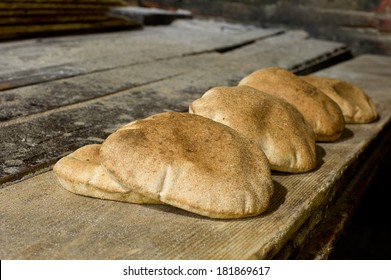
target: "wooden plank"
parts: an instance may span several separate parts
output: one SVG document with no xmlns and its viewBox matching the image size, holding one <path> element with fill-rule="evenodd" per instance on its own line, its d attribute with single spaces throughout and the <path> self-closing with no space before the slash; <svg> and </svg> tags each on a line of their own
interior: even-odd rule
<svg viewBox="0 0 391 280">
<path fill-rule="evenodd" d="M 189 103 L 196 98 L 200 97 L 206 90 L 214 86 L 229 85 L 235 84 L 247 73 L 259 68 L 276 65 L 275 57 L 278 57 L 278 65 L 287 68 L 292 68 L 301 62 L 315 61 L 326 53 L 330 53 L 341 48 L 342 44 L 312 40 L 305 40 L 307 43 L 286 55 L 286 61 L 280 58 L 279 45 L 285 54 L 285 41 L 278 38 L 278 44 L 274 45 L 275 56 L 267 55 L 269 51 L 260 51 L 255 56 L 254 51 L 247 56 L 242 56 L 240 60 L 234 60 L 230 51 L 223 54 L 202 54 L 197 57 L 193 56 L 182 60 L 182 66 L 190 67 L 185 70 L 183 75 L 175 75 L 171 78 L 132 89 L 114 92 L 121 89 L 121 83 L 126 85 L 122 75 L 117 86 L 107 81 L 107 86 L 99 82 L 102 76 L 97 75 L 91 76 L 92 80 L 85 84 L 85 88 L 77 82 L 75 86 L 66 81 L 63 87 L 57 85 L 42 92 L 38 89 L 37 94 L 41 92 L 43 99 L 34 101 L 36 93 L 32 95 L 27 94 L 24 102 L 19 103 L 6 95 L 3 109 L 8 114 L 12 114 L 14 109 L 18 114 L 27 115 L 33 111 L 31 104 L 38 106 L 35 112 L 40 111 L 39 106 L 44 110 L 76 101 L 66 101 L 64 96 L 73 96 L 78 100 L 91 99 L 93 94 L 85 90 L 92 84 L 91 89 L 102 87 L 104 94 L 109 96 L 94 99 L 90 102 L 77 104 L 67 107 L 41 113 L 7 122 L 0 123 L 0 136 L 3 140 L 0 144 L 0 150 L 6 160 L 1 165 L 2 169 L 0 183 L 17 179 L 50 165 L 61 156 L 74 150 L 79 147 L 88 143 L 103 141 L 109 133 L 121 125 L 138 118 L 142 118 L 165 110 L 186 111 Z M 56 98 L 52 97 L 56 105 L 51 105 L 47 97 L 55 93 L 60 87 L 64 91 Z M 326 44 L 323 49 L 313 48 L 315 44 Z M 18 109 L 22 105 L 28 108 L 24 113 Z M 161 68 L 162 74 L 167 68 Z M 288 35 L 287 39 L 291 39 L 292 35 Z M 159 68 L 158 63 L 154 68 Z"/>
<path fill-rule="evenodd" d="M 89 21 L 106 20 L 110 17 L 113 18 L 113 17 L 135 21 L 141 24 L 167 24 L 179 18 L 190 18 L 193 16 L 190 12 L 182 10 L 178 11 L 170 11 L 159 9 L 157 9 L 127 6 L 125 7 L 115 7 L 110 9 L 109 13 L 105 12 L 99 12 L 91 13 L 90 11 L 76 14 L 69 13 L 65 13 L 61 10 L 56 13 L 43 15 L 17 15 L 4 17 L 0 17 L 0 25 L 42 24 L 66 22 L 82 22 Z"/>
<path fill-rule="evenodd" d="M 4 17 L 0 17 L 0 25 L 4 25 L 29 24 L 41 24 L 67 22 L 75 22 L 94 21 L 107 20 L 107 16 L 103 14 L 94 14 L 68 15 L 64 15 L 56 16 L 51 15 L 41 16 L 22 16 Z"/>
<path fill-rule="evenodd" d="M 105 30 L 122 27 L 139 26 L 140 24 L 134 20 L 114 18 L 107 15 L 111 7 L 125 6 L 127 2 L 121 1 L 72 1 L 0 1 L 0 40 L 15 38 L 48 35 L 64 33 L 70 34 L 70 32 L 77 33 L 85 32 L 86 30 L 91 31 Z M 64 10 L 69 15 L 64 17 Z M 79 12 L 84 10 L 84 14 Z M 52 13 L 52 17 L 47 15 Z M 36 15 L 32 17 L 26 15 Z"/>
<path fill-rule="evenodd" d="M 0 39 L 6 39 L 23 36 L 36 36 L 46 34 L 58 34 L 58 32 L 72 31 L 78 31 L 79 33 L 86 30 L 93 31 L 106 30 L 110 28 L 129 27 L 139 26 L 139 23 L 129 20 L 123 20 L 111 18 L 107 18 L 104 20 L 79 22 L 57 23 L 37 24 L 0 26 Z"/>
<path fill-rule="evenodd" d="M 316 40 L 309 38 L 307 33 L 302 31 L 291 31 L 281 36 L 266 39 L 262 41 L 258 41 L 234 50 L 230 52 L 230 60 L 233 64 L 240 65 L 240 61 L 245 57 L 249 57 L 253 56 L 253 60 L 245 63 L 252 63 L 252 66 L 248 73 L 259 68 L 272 66 L 287 67 L 288 64 L 291 70 L 296 73 L 301 73 L 307 70 L 313 70 L 319 65 L 323 65 L 338 57 L 348 55 L 349 51 L 345 45 L 340 43 L 322 40 Z"/>
<path fill-rule="evenodd" d="M 390 57 L 372 56 L 364 56 L 330 69 L 339 69 L 339 77 L 343 79 L 349 78 L 357 84 L 364 83 L 363 89 L 374 99 L 381 117 L 376 123 L 359 125 L 348 125 L 341 139 L 333 143 L 317 143 L 319 167 L 314 171 L 302 174 L 289 174 L 273 172 L 273 177 L 276 193 L 267 212 L 256 217 L 229 221 L 208 219 L 168 206 L 143 206 L 95 199 L 74 195 L 59 187 L 52 172 L 48 172 L 0 190 L 1 214 L 0 227 L 1 235 L 0 258 L 5 259 L 195 259 L 237 259 L 272 258 L 294 234 L 316 211 L 320 205 L 332 201 L 335 195 L 344 190 L 344 185 L 338 183 L 346 175 L 344 171 L 353 165 L 360 166 L 365 159 L 362 155 L 370 143 L 374 141 L 390 121 L 390 102 L 384 103 L 384 97 L 390 100 L 391 82 L 388 78 L 391 70 L 386 70 L 375 75 L 370 72 L 382 65 L 391 65 Z M 370 85 L 366 79 L 370 79 L 375 86 Z M 351 72 L 342 71 L 346 66 Z M 360 77 L 365 77 L 360 83 Z"/>
<path fill-rule="evenodd" d="M 0 9 L 87 9 L 85 10 L 91 9 L 95 9 L 99 8 L 102 9 L 106 9 L 114 4 L 112 3 L 102 1 L 98 3 L 68 2 L 53 2 L 55 3 L 45 2 L 5 2 L 1 1 L 0 4 Z M 119 3 L 113 5 L 119 5 Z"/>
<path fill-rule="evenodd" d="M 179 20 L 169 26 L 165 26 L 147 27 L 142 30 L 129 32 L 118 32 L 77 36 L 69 36 L 27 41 L 29 42 L 4 43 L 0 45 L 0 50 L 2 53 L 2 60 L 8 60 L 7 65 L 9 69 L 1 69 L 1 74 L 17 72 L 18 69 L 36 69 L 38 65 L 31 65 L 38 60 L 42 60 L 39 67 L 45 67 L 78 61 L 83 61 L 99 57 L 97 53 L 106 56 L 109 54 L 121 55 L 126 53 L 132 51 L 132 47 L 142 45 L 145 47 L 152 45 L 155 40 L 159 47 L 172 48 L 175 44 L 175 49 L 181 56 L 183 53 L 182 47 L 186 47 L 186 51 L 194 53 L 208 51 L 224 47 L 230 42 L 234 44 L 241 44 L 245 41 L 255 40 L 278 33 L 283 32 L 283 29 L 267 29 L 252 27 L 247 27 L 242 25 L 221 23 L 212 21 L 201 25 L 201 21 L 197 20 Z M 65 50 L 71 53 L 67 56 L 63 55 Z M 34 57 L 27 56 L 26 53 L 34 53 Z M 228 27 L 233 31 L 227 32 Z M 117 46 L 120 42 L 122 47 Z M 22 60 L 23 64 L 17 61 Z M 46 52 L 41 52 L 43 48 Z M 166 44 L 162 46 L 159 44 Z"/>
<path fill-rule="evenodd" d="M 40 3 L 44 2 L 47 3 L 56 3 L 60 2 L 73 3 L 79 4 L 82 3 L 100 3 L 106 5 L 122 5 L 130 3 L 132 1 L 112 0 L 2 0 L 2 2 L 12 2 L 16 3 L 20 2 L 23 3 L 27 2 Z M 134 3 L 133 4 L 137 1 L 133 1 Z"/>
<path fill-rule="evenodd" d="M 50 16 L 73 15 L 81 15 L 102 14 L 102 10 L 102 9 L 98 8 L 96 9 L 92 8 L 87 10 L 73 9 L 68 9 L 64 10 L 58 9 L 0 9 L 0 16 L 2 17 L 25 16 Z M 106 12 L 106 8 L 105 10 L 103 12 Z"/>
<path fill-rule="evenodd" d="M 212 61 L 217 59 L 213 53 L 203 55 L 184 57 L 186 58 L 176 58 L 162 61 L 142 63 L 108 70 L 95 72 L 90 74 L 80 75 L 75 77 L 48 82 L 26 87 L 5 91 L 0 94 L 0 121 L 6 121 L 27 116 L 86 101 L 96 98 L 111 95 L 126 90 L 162 80 L 167 79 L 173 76 L 182 75 L 201 67 L 207 59 Z"/>
<path fill-rule="evenodd" d="M 184 55 L 201 53 L 223 48 L 227 46 L 240 45 L 245 42 L 257 40 L 270 36 L 281 33 L 283 29 L 264 29 L 233 24 L 229 25 L 215 22 L 208 22 L 209 32 L 203 32 L 202 28 L 193 28 L 200 24 L 198 20 L 190 20 L 191 29 L 180 20 L 171 26 L 147 27 L 142 30 L 127 32 L 118 32 L 78 36 L 71 36 L 0 44 L 0 51 L 2 55 L 0 59 L 0 90 L 8 89 L 35 83 L 68 77 L 116 67 L 160 59 L 185 56 Z M 224 31 L 221 26 L 228 26 L 235 33 Z"/>
<path fill-rule="evenodd" d="M 221 63 L 224 68 L 235 59 L 245 59 L 240 57 L 247 57 L 246 65 L 248 71 L 267 66 L 276 65 L 285 66 L 277 60 L 282 55 L 292 60 L 293 66 L 303 61 L 304 55 L 298 55 L 294 57 L 286 56 L 286 43 L 295 41 L 301 45 L 309 44 L 321 54 L 326 53 L 327 48 L 338 51 L 336 43 L 327 44 L 326 42 L 309 40 L 301 43 L 306 37 L 306 32 L 289 32 L 277 37 L 271 37 L 249 46 L 241 48 L 221 56 L 212 54 L 201 58 L 197 56 L 190 56 L 183 58 L 177 58 L 167 59 L 163 61 L 140 63 L 97 72 L 95 63 L 88 63 L 83 66 L 94 73 L 83 74 L 69 67 L 58 69 L 49 68 L 37 73 L 23 72 L 23 75 L 31 75 L 28 79 L 24 77 L 22 81 L 28 80 L 32 84 L 43 75 L 49 80 L 48 73 L 57 78 L 61 75 L 80 75 L 75 77 L 2 92 L 0 96 L 0 120 L 5 121 L 21 116 L 37 113 L 97 97 L 102 96 L 134 86 L 160 79 L 160 73 L 167 72 L 167 77 L 173 74 L 172 68 L 178 69 L 177 73 L 185 71 L 189 72 L 198 69 L 216 67 L 215 63 Z M 262 59 L 262 54 L 267 52 L 274 48 L 274 56 L 270 56 L 268 60 Z M 103 62 L 107 63 L 109 68 L 117 60 L 108 60 L 103 58 Z M 141 75 L 150 79 L 137 82 L 137 77 Z M 129 54 L 129 57 L 138 57 L 137 54 Z M 248 59 L 251 55 L 254 59 Z M 14 78 L 13 83 L 18 80 Z M 120 60 L 125 60 L 122 56 Z M 154 79 L 153 75 L 158 75 Z M 238 75 L 237 79 L 242 78 Z M 249 67 L 251 62 L 253 66 Z"/>
</svg>

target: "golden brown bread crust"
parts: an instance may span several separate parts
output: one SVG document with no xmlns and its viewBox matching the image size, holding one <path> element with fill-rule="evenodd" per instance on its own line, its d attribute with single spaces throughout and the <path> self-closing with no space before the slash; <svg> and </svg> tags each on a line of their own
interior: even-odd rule
<svg viewBox="0 0 391 280">
<path fill-rule="evenodd" d="M 128 188 L 120 184 L 110 176 L 108 172 L 101 166 L 99 159 L 99 150 L 101 145 L 97 144 L 90 144 L 82 147 L 59 160 L 55 165 L 53 169 L 61 185 L 66 189 L 71 192 L 78 194 L 97 198 L 135 203 L 161 204 L 160 201 L 148 198 L 132 191 Z"/>
<path fill-rule="evenodd" d="M 369 123 L 375 121 L 378 116 L 375 106 L 370 98 L 358 87 L 342 80 L 310 75 L 311 76 L 302 76 L 301 78 L 319 89 L 338 104 L 342 111 L 346 123 Z"/>
<path fill-rule="evenodd" d="M 245 85 L 253 87 L 266 93 L 280 97 L 284 99 L 296 107 L 313 129 L 317 141 L 333 141 L 339 138 L 344 128 L 344 119 L 341 110 L 337 104 L 318 89 L 292 73 L 284 69 L 276 67 L 271 67 L 256 71 L 245 77 L 240 81 L 239 85 Z"/>
<path fill-rule="evenodd" d="M 295 173 L 308 171 L 316 167 L 315 142 L 315 136 L 311 128 L 305 121 L 302 115 L 292 105 L 280 98 L 265 93 L 248 86 L 237 86 L 235 87 L 216 87 L 209 90 L 200 98 L 191 103 L 189 110 L 192 113 L 206 117 L 231 127 L 258 145 L 265 153 L 270 163 L 272 169 L 280 171 L 291 172 Z"/>
<path fill-rule="evenodd" d="M 263 152 L 254 144 L 229 127 L 200 116 L 184 113 L 161 113 L 148 118 L 130 123 L 109 136 L 102 145 L 100 152 L 101 162 L 112 175 L 122 184 L 146 196 L 198 214 L 214 218 L 237 218 L 258 215 L 268 207 L 273 188 L 269 164 Z"/>
</svg>

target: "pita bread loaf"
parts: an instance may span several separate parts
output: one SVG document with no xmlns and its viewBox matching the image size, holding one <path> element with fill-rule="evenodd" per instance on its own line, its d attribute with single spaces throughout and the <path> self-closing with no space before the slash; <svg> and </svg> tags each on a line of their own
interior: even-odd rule
<svg viewBox="0 0 391 280">
<path fill-rule="evenodd" d="M 151 199 L 134 192 L 115 181 L 100 164 L 99 157 L 99 150 L 101 145 L 97 144 L 91 144 L 80 148 L 72 153 L 59 160 L 55 165 L 53 169 L 61 185 L 66 189 L 71 192 L 78 194 L 97 198 L 135 203 L 161 204 L 158 200 Z"/>
<path fill-rule="evenodd" d="M 196 114 L 209 118 L 222 123 L 231 127 L 258 145 L 264 151 L 271 165 L 271 169 L 288 172 L 303 172 L 311 170 L 316 167 L 315 142 L 315 136 L 311 128 L 305 121 L 302 115 L 292 105 L 280 98 L 270 95 L 247 86 L 237 86 L 235 87 L 219 87 L 213 88 L 206 92 L 201 98 L 194 101 L 190 106 L 190 112 Z"/>
<path fill-rule="evenodd" d="M 109 136 L 103 143 L 100 152 L 101 162 L 112 175 L 122 184 L 141 194 L 188 211 L 213 218 L 237 218 L 258 215 L 268 207 L 273 188 L 269 164 L 265 155 L 257 146 L 234 130 L 226 126 L 203 117 L 186 113 L 177 113 L 172 112 L 158 114 L 148 118 L 130 123 Z"/>
<path fill-rule="evenodd" d="M 313 129 L 317 141 L 333 141 L 339 138 L 344 128 L 344 119 L 341 110 L 338 105 L 318 89 L 311 85 L 292 73 L 284 69 L 276 67 L 272 67 L 255 71 L 241 80 L 239 85 L 246 85 L 251 86 L 266 93 L 280 97 L 284 99 L 296 107 Z"/>
<path fill-rule="evenodd" d="M 305 81 L 320 89 L 324 93 L 338 104 L 342 111 L 346 123 L 367 123 L 375 121 L 378 115 L 375 106 L 372 101 L 361 89 L 354 85 L 341 80 L 310 75 L 312 76 L 302 76 L 301 78 Z"/>
</svg>

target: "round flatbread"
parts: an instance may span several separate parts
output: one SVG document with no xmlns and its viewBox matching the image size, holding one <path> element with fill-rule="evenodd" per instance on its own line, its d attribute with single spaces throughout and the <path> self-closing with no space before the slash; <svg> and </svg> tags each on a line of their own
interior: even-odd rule
<svg viewBox="0 0 391 280">
<path fill-rule="evenodd" d="M 338 79 L 316 76 L 310 75 L 312 76 L 302 76 L 301 78 L 319 89 L 338 104 L 342 111 L 346 123 L 369 123 L 375 121 L 378 116 L 375 106 L 371 99 L 365 94 L 365 92 L 358 87 L 350 83 Z"/>
<path fill-rule="evenodd" d="M 59 160 L 54 166 L 53 170 L 59 181 L 62 187 L 71 192 L 81 195 L 103 199 L 142 204 L 161 204 L 160 201 L 146 197 L 132 191 L 128 188 L 120 184 L 110 176 L 108 172 L 101 166 L 99 156 L 100 144 L 90 144 L 82 147 Z"/>
<path fill-rule="evenodd" d="M 208 91 L 200 98 L 191 103 L 189 110 L 191 113 L 198 114 L 231 127 L 258 145 L 265 153 L 270 163 L 272 169 L 279 171 L 298 173 L 308 171 L 316 167 L 315 141 L 315 136 L 311 128 L 305 121 L 302 115 L 291 105 L 283 99 L 273 96 L 247 86 L 237 86 L 235 87 L 219 87 L 213 88 Z"/>
<path fill-rule="evenodd" d="M 100 152 L 101 162 L 106 168 L 121 184 L 126 186 L 141 194 L 188 211 L 213 218 L 237 218 L 258 215 L 268 207 L 273 188 L 269 164 L 265 155 L 257 146 L 234 130 L 226 126 L 201 116 L 185 113 L 176 113 L 172 112 L 158 114 L 148 118 L 130 123 L 109 136 L 103 143 Z"/>
<path fill-rule="evenodd" d="M 256 71 L 245 77 L 240 81 L 239 85 L 245 85 L 253 87 L 266 93 L 280 97 L 284 99 L 298 109 L 298 110 L 313 129 L 317 141 L 333 141 L 339 138 L 344 128 L 344 120 L 342 112 L 338 105 L 331 99 L 318 89 L 287 70 L 276 67 L 271 67 Z"/>
</svg>

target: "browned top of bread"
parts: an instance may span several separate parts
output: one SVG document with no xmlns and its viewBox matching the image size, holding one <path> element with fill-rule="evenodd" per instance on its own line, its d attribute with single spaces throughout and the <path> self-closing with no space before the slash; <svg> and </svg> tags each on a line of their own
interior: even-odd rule
<svg viewBox="0 0 391 280">
<path fill-rule="evenodd" d="M 183 113 L 161 113 L 148 118 L 130 123 L 109 136 L 104 142 L 100 151 L 101 162 L 111 174 L 117 178 L 120 183 L 146 196 L 198 214 L 216 218 L 235 218 L 258 215 L 268 207 L 273 190 L 269 164 L 263 152 L 254 144 L 229 127 L 200 116 Z"/>
<path fill-rule="evenodd" d="M 204 94 L 202 98 L 195 100 L 190 106 L 190 112 L 196 114 L 215 120 L 231 127 L 258 145 L 265 153 L 270 163 L 272 169 L 280 171 L 291 172 L 303 172 L 311 170 L 316 166 L 315 143 L 315 136 L 311 128 L 305 121 L 302 115 L 291 105 L 283 99 L 273 96 L 247 86 L 237 86 L 235 87 L 216 87 L 211 89 Z"/>
<path fill-rule="evenodd" d="M 150 203 L 159 204 L 160 201 L 148 198 L 132 191 L 128 188 L 120 184 L 110 176 L 108 172 L 101 166 L 99 156 L 100 144 L 91 144 L 80 148 L 59 160 L 55 165 L 53 169 L 59 181 L 63 187 L 72 192 L 81 195 L 105 199 L 129 202 L 134 203 Z"/>
<path fill-rule="evenodd" d="M 305 81 L 320 89 L 324 93 L 338 104 L 342 111 L 346 123 L 367 123 L 375 121 L 378 116 L 375 106 L 370 98 L 365 93 L 365 92 L 358 87 L 342 80 L 310 75 L 312 76 L 302 76 L 301 78 Z"/>
<path fill-rule="evenodd" d="M 245 77 L 240 81 L 239 85 L 247 85 L 270 94 L 283 98 L 297 108 L 311 126 L 318 141 L 332 141 L 339 138 L 344 128 L 344 119 L 341 110 L 337 104 L 318 89 L 292 73 L 284 69 L 276 67 L 271 67 L 256 71 Z"/>
</svg>

